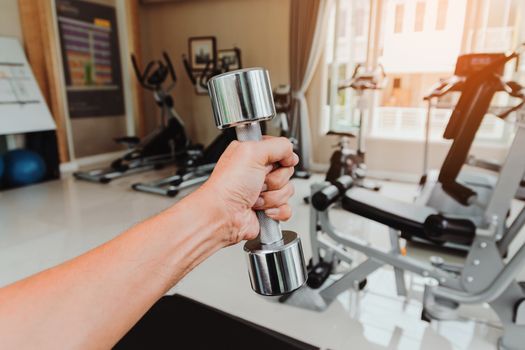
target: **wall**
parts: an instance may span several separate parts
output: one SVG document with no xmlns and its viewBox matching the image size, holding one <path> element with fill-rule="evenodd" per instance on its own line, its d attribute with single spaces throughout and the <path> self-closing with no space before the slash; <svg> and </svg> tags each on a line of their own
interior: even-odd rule
<svg viewBox="0 0 525 350">
<path fill-rule="evenodd" d="M 207 145 L 217 133 L 212 117 L 208 96 L 195 95 L 193 87 L 183 69 L 181 55 L 188 53 L 188 37 L 216 35 L 218 49 L 226 49 L 237 45 L 242 51 L 243 67 L 258 66 L 266 67 L 270 72 L 272 84 L 289 83 L 289 13 L 290 0 L 202 0 L 195 1 L 171 2 L 140 6 L 143 58 L 143 62 L 159 57 L 164 49 L 172 57 L 178 76 L 178 82 L 173 94 L 175 101 L 175 107 L 184 120 L 193 139 Z M 158 112 L 150 93 L 145 93 L 144 97 L 147 122 L 150 130 L 156 125 Z"/>
<path fill-rule="evenodd" d="M 22 33 L 19 14 L 18 4 L 18 0 L 2 0 L 0 3 L 0 36 L 10 36 L 15 37 L 22 41 Z"/>
<path fill-rule="evenodd" d="M 18 0 L 0 0 L 0 36 L 5 36 L 16 37 L 22 44 L 22 32 L 19 13 L 18 4 Z M 0 135 L 0 154 L 7 150 L 7 146 L 6 137 Z M 16 140 L 17 144 L 21 142 L 20 140 Z"/>
</svg>

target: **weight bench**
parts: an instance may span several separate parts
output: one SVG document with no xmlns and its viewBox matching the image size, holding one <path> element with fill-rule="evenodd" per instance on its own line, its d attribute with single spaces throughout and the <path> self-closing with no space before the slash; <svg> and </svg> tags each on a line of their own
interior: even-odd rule
<svg viewBox="0 0 525 350">
<path fill-rule="evenodd" d="M 479 228 L 469 220 L 443 216 L 432 208 L 402 201 L 359 188 L 353 188 L 353 179 L 345 175 L 332 184 L 325 182 L 312 185 L 310 233 L 312 249 L 312 257 L 309 281 L 316 281 L 315 275 L 317 266 L 334 266 L 339 261 L 344 261 L 351 265 L 351 270 L 332 283 L 319 284 L 318 298 L 323 302 L 316 301 L 317 311 L 321 304 L 326 308 L 341 293 L 350 289 L 362 289 L 369 274 L 384 266 L 392 266 L 394 270 L 397 294 L 401 296 L 407 296 L 404 274 L 407 271 L 426 277 L 435 282 L 426 285 L 423 300 L 422 320 L 441 320 L 456 319 L 460 304 L 489 303 L 502 321 L 504 333 L 499 343 L 502 349 L 518 349 L 525 340 L 525 291 L 515 277 L 525 262 L 525 245 L 506 263 L 501 248 L 515 237 L 525 222 L 525 208 L 509 227 L 494 222 Z M 358 238 L 344 234 L 330 222 L 329 208 L 338 201 L 343 209 L 366 218 L 388 226 L 391 246 L 390 250 L 381 250 Z M 441 259 L 431 259 L 428 263 L 402 254 L 399 242 L 400 233 L 407 234 L 438 242 L 451 241 L 469 245 L 469 252 L 463 265 L 448 264 Z M 365 260 L 357 264 L 353 259 L 351 249 L 366 256 Z M 515 176 L 513 182 L 518 186 L 521 177 Z"/>
<path fill-rule="evenodd" d="M 401 232 L 403 236 L 415 236 L 438 243 L 443 242 L 450 242 L 467 245 L 471 244 L 474 237 L 476 227 L 470 220 L 464 219 L 446 217 L 438 213 L 436 209 L 411 203 L 404 202 L 391 198 L 386 197 L 376 192 L 369 191 L 359 188 L 355 188 L 345 193 L 342 199 L 342 205 L 343 209 L 388 226 L 393 229 Z"/>
</svg>

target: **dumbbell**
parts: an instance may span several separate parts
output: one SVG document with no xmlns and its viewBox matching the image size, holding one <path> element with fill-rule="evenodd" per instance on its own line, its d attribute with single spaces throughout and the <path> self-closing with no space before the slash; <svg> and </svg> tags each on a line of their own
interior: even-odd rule
<svg viewBox="0 0 525 350">
<path fill-rule="evenodd" d="M 273 118 L 276 114 L 268 72 L 262 68 L 250 68 L 228 72 L 211 78 L 208 83 L 208 87 L 215 123 L 219 129 L 235 127 L 238 141 L 258 141 L 262 139 L 261 129 L 259 123 Z M 307 275 L 301 243 L 297 233 L 290 231 L 281 231 L 279 222 L 267 217 L 263 211 L 255 211 L 260 225 L 260 232 L 257 238 L 246 242 L 243 249 L 247 254 L 248 270 L 252 289 L 259 294 L 269 296 L 287 294 L 299 288 L 305 283 Z"/>
</svg>

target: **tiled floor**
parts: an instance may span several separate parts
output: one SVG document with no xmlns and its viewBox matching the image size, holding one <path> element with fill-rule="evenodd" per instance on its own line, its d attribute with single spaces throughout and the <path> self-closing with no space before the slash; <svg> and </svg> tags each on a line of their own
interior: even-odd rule
<svg viewBox="0 0 525 350">
<path fill-rule="evenodd" d="M 249 287 L 242 248 L 236 246 L 222 250 L 192 272 L 172 290 L 238 316 L 326 349 L 494 349 L 500 330 L 497 320 L 490 309 L 484 306 L 474 306 L 462 309 L 460 321 L 426 323 L 420 320 L 423 279 L 416 276 L 407 276 L 410 294 L 408 299 L 396 297 L 392 271 L 387 268 L 381 269 L 370 278 L 367 288 L 361 293 L 349 292 L 343 294 L 323 312 L 313 311 L 283 304 L 255 295 Z M 15 190 L 0 192 L 0 285 L 4 285 L 75 256 L 113 237 L 135 223 L 173 204 L 176 200 L 132 191 L 128 186 L 142 178 L 156 178 L 159 173 L 151 173 L 146 175 L 118 180 L 106 186 L 76 181 L 70 178 Z M 332 217 L 337 226 L 349 234 L 367 239 L 375 246 L 388 247 L 387 228 L 339 210 L 334 210 Z M 284 229 L 291 229 L 303 236 L 303 246 L 308 259 L 311 253 L 308 238 L 308 206 L 302 203 L 302 197 L 309 193 L 309 184 L 321 178 L 317 176 L 309 180 L 295 180 L 296 194 L 292 200 L 295 217 L 282 225 Z M 384 182 L 382 190 L 384 194 L 410 201 L 417 190 L 415 185 L 389 182 Z M 432 253 L 409 247 L 408 254 L 426 260 Z"/>
</svg>

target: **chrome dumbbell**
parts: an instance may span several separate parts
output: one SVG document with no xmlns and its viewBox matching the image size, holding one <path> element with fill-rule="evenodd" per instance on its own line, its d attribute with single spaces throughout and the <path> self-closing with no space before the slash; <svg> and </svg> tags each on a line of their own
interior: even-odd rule
<svg viewBox="0 0 525 350">
<path fill-rule="evenodd" d="M 215 122 L 219 129 L 235 127 L 238 141 L 258 141 L 262 139 L 261 129 L 259 123 L 273 118 L 276 114 L 269 77 L 267 70 L 260 68 L 250 68 L 225 73 L 214 77 L 209 80 L 208 85 Z M 252 289 L 259 294 L 270 296 L 289 293 L 299 288 L 305 283 L 307 275 L 301 243 L 297 234 L 292 231 L 281 231 L 279 222 L 267 217 L 263 211 L 256 212 L 260 225 L 260 233 L 256 239 L 246 242 L 244 247 L 248 260 L 249 273 Z"/>
</svg>

